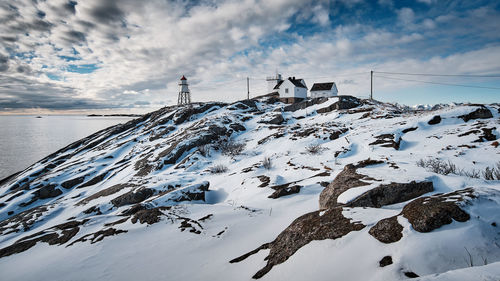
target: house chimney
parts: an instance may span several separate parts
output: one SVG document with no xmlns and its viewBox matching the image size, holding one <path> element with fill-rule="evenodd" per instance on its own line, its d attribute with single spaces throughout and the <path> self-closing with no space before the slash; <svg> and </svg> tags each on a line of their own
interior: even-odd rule
<svg viewBox="0 0 500 281">
<path fill-rule="evenodd" d="M 296 80 L 295 76 L 291 78 L 294 80 Z"/>
</svg>

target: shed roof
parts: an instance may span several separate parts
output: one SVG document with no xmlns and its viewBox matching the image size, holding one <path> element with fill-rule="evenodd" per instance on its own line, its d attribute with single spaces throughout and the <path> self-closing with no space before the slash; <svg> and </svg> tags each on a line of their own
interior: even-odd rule
<svg viewBox="0 0 500 281">
<path fill-rule="evenodd" d="M 318 91 L 331 90 L 333 88 L 334 82 L 330 82 L 326 83 L 315 83 L 312 87 L 310 91 Z"/>
</svg>

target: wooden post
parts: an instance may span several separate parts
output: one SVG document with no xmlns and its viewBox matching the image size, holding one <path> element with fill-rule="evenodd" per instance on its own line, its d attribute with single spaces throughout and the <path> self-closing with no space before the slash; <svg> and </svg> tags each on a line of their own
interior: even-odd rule
<svg viewBox="0 0 500 281">
<path fill-rule="evenodd" d="M 370 99 L 373 100 L 373 75 L 374 71 L 372 69 L 371 74 L 371 86 Z"/>
<path fill-rule="evenodd" d="M 249 97 L 249 77 L 247 77 L 247 99 L 251 99 Z"/>
</svg>

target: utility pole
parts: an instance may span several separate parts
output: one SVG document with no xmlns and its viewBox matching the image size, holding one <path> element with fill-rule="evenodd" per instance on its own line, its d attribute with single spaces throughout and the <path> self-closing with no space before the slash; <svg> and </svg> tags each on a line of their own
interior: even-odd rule
<svg viewBox="0 0 500 281">
<path fill-rule="evenodd" d="M 371 86 L 370 99 L 373 100 L 373 75 L 374 71 L 372 69 L 371 72 Z"/>
<path fill-rule="evenodd" d="M 251 99 L 249 97 L 249 77 L 247 77 L 247 99 Z"/>
</svg>

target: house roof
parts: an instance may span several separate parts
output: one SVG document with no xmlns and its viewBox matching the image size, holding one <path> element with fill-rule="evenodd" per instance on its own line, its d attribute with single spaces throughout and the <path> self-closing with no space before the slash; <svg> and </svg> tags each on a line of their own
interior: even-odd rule
<svg viewBox="0 0 500 281">
<path fill-rule="evenodd" d="M 301 79 L 296 79 L 293 77 L 289 77 L 288 79 L 294 86 L 302 88 L 308 88 L 302 83 Z M 277 85 L 272 89 L 279 89 L 279 88 L 284 81 L 285 80 L 282 80 L 277 83 Z"/>
<path fill-rule="evenodd" d="M 331 90 L 333 86 L 336 83 L 332 82 L 327 82 L 329 83 L 315 83 L 312 87 L 310 91 L 316 91 Z"/>
<path fill-rule="evenodd" d="M 280 80 L 273 89 L 279 89 L 279 88 L 284 81 L 285 80 Z"/>
</svg>

